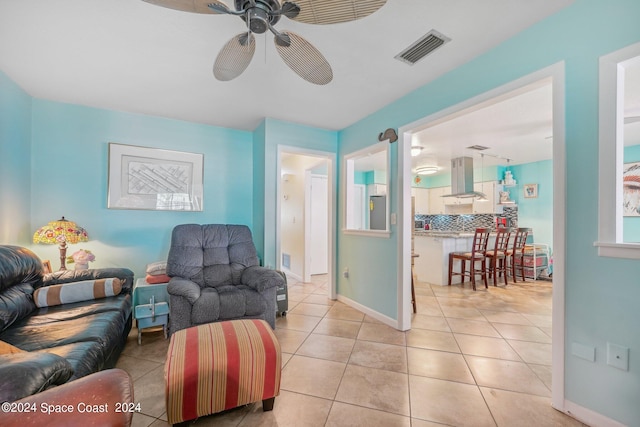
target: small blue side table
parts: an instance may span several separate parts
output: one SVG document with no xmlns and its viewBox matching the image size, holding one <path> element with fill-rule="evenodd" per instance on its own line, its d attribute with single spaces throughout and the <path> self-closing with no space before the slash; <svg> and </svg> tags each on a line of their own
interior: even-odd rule
<svg viewBox="0 0 640 427">
<path fill-rule="evenodd" d="M 167 291 L 167 283 L 153 284 L 148 284 L 144 278 L 136 280 L 133 290 L 133 294 L 134 318 L 136 319 L 138 331 L 138 344 L 141 345 L 141 335 L 142 329 L 158 326 L 163 326 L 164 335 L 166 340 L 168 333 L 169 297 Z"/>
</svg>

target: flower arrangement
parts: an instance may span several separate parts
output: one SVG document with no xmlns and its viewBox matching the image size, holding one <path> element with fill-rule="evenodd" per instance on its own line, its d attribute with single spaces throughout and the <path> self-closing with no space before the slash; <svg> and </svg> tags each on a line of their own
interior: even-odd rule
<svg viewBox="0 0 640 427">
<path fill-rule="evenodd" d="M 71 256 L 68 256 L 66 262 L 69 263 L 85 264 L 85 266 L 88 262 L 92 262 L 95 260 L 95 256 L 92 252 L 88 250 L 80 249 L 72 254 Z"/>
</svg>

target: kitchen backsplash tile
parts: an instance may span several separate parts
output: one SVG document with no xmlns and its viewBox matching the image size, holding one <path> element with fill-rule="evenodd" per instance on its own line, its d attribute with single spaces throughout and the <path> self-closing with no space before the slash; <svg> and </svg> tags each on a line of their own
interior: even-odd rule
<svg viewBox="0 0 640 427">
<path fill-rule="evenodd" d="M 415 215 L 415 220 L 424 220 L 426 224 L 430 224 L 431 229 L 435 230 L 452 231 L 472 231 L 476 228 L 487 228 L 496 229 L 496 217 L 506 217 L 509 224 L 514 228 L 518 228 L 518 214 L 517 207 L 504 207 L 503 214 L 480 214 L 448 215 L 444 214 L 438 215 Z"/>
</svg>

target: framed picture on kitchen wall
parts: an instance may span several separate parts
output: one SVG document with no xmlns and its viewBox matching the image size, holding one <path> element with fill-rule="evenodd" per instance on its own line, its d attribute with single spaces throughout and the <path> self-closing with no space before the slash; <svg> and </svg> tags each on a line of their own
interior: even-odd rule
<svg viewBox="0 0 640 427">
<path fill-rule="evenodd" d="M 635 217 L 640 216 L 640 162 L 634 162 L 632 163 L 625 163 L 623 170 L 623 216 L 633 216 Z"/>
<path fill-rule="evenodd" d="M 524 197 L 527 198 L 537 198 L 538 196 L 538 184 L 524 184 L 523 189 L 524 187 Z"/>
</svg>

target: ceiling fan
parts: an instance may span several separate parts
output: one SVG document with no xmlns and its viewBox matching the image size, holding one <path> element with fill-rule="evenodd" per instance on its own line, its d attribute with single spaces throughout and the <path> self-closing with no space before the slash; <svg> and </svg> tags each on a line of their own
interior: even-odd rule
<svg viewBox="0 0 640 427">
<path fill-rule="evenodd" d="M 331 24 L 356 20 L 366 17 L 381 8 L 388 0 L 309 0 L 285 1 L 281 4 L 279 0 L 234 0 L 235 10 L 230 9 L 222 0 L 142 0 L 148 3 L 172 9 L 196 13 L 211 14 L 225 14 L 239 16 L 246 24 L 248 30 L 237 35 L 227 42 L 216 58 L 213 69 L 214 76 L 219 80 L 226 81 L 236 78 L 247 68 L 255 52 L 255 34 L 261 34 L 269 30 L 274 34 L 274 41 L 276 49 L 287 66 L 306 81 L 319 85 L 329 84 L 333 77 L 331 66 L 320 52 L 304 38 L 290 31 L 277 31 L 275 26 L 283 16 L 301 22 L 313 24 Z"/>
</svg>

